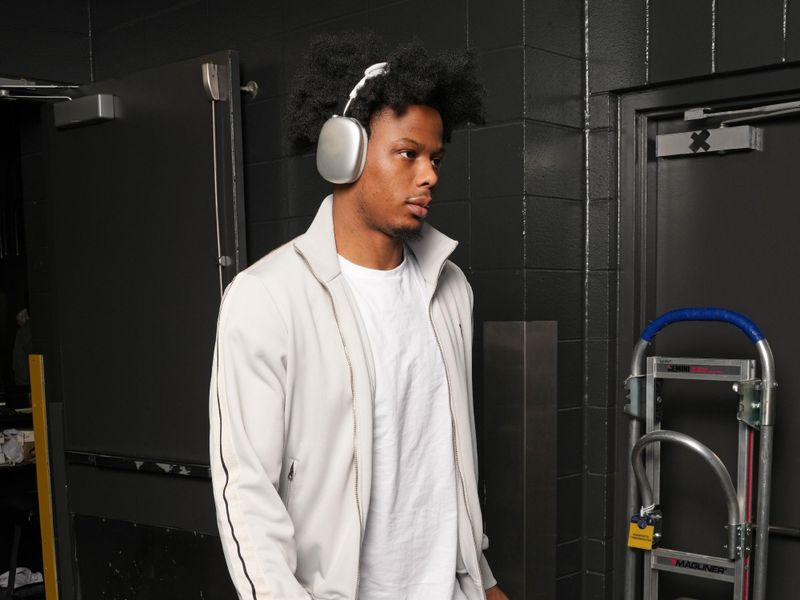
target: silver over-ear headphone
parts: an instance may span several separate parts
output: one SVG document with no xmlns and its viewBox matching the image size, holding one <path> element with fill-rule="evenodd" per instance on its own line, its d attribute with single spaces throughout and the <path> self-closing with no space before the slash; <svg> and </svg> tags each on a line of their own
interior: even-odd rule
<svg viewBox="0 0 800 600">
<path fill-rule="evenodd" d="M 363 126 L 354 118 L 345 116 L 350 104 L 367 81 L 372 78 L 388 72 L 388 62 L 374 64 L 367 68 L 363 77 L 352 90 L 341 116 L 334 115 L 325 122 L 319 134 L 316 157 L 318 171 L 323 178 L 332 183 L 339 184 L 351 183 L 357 180 L 363 171 L 367 150 L 367 134 Z"/>
</svg>

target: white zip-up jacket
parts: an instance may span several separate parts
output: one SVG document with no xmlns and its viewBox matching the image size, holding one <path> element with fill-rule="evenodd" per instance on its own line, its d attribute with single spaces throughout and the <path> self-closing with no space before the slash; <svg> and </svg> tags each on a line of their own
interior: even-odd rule
<svg viewBox="0 0 800 600">
<path fill-rule="evenodd" d="M 218 524 L 226 562 L 241 600 L 353 600 L 358 597 L 359 561 L 370 498 L 373 430 L 374 369 L 367 334 L 350 291 L 340 271 L 333 230 L 332 196 L 327 196 L 307 232 L 263 258 L 237 276 L 225 293 L 220 311 L 210 393 L 210 461 Z M 471 381 L 472 343 L 472 291 L 462 271 L 447 259 L 458 244 L 426 224 L 419 239 L 410 243 L 427 284 L 431 320 L 444 360 L 451 404 L 458 496 L 458 542 L 457 577 L 468 599 L 484 600 L 484 589 L 496 584 L 482 553 L 485 546 L 477 486 L 477 463 Z"/>
</svg>

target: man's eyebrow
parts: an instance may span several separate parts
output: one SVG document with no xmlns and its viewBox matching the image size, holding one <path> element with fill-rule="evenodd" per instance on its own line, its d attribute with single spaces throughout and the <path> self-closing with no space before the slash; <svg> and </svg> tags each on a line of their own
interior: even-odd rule
<svg viewBox="0 0 800 600">
<path fill-rule="evenodd" d="M 424 145 L 416 140 L 406 137 L 402 137 L 404 138 L 399 138 L 394 141 L 395 144 L 404 143 L 409 144 L 421 149 Z M 435 149 L 433 153 L 443 155 L 445 152 L 445 148 L 442 146 Z"/>
</svg>

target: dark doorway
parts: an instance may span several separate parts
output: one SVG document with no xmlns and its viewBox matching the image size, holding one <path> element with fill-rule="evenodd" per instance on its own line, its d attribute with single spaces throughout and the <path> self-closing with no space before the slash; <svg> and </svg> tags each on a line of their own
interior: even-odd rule
<svg viewBox="0 0 800 600">
<path fill-rule="evenodd" d="M 28 285 L 26 244 L 25 239 L 22 176 L 22 164 L 19 123 L 26 115 L 26 107 L 12 101 L 0 102 L 0 392 L 9 406 L 24 404 L 28 383 L 25 372 L 15 363 L 13 350 L 24 315 L 20 313 L 28 308 Z"/>
<path fill-rule="evenodd" d="M 31 135 L 21 137 L 36 148 L 22 177 L 32 195 L 24 210 L 30 246 L 28 275 L 33 313 L 40 316 L 34 331 L 34 351 L 44 354 L 59 581 L 62 598 L 107 593 L 134 598 L 173 598 L 184 593 L 217 598 L 235 597 L 218 541 L 207 461 L 207 389 L 220 291 L 246 263 L 245 249 L 238 58 L 235 52 L 227 51 L 80 87 L 74 98 L 96 98 L 99 93 L 113 98 L 113 118 L 100 122 L 91 119 L 60 126 L 60 104 L 37 105 Z"/>
<path fill-rule="evenodd" d="M 22 182 L 23 165 L 26 158 L 23 152 L 21 130 L 26 122 L 38 119 L 37 108 L 11 101 L 0 101 L 0 440 L 5 430 L 32 430 L 31 416 L 26 413 L 15 413 L 13 409 L 28 409 L 30 405 L 30 383 L 27 364 L 27 356 L 31 349 L 31 329 L 25 223 L 25 208 L 26 194 Z M 19 540 L 15 555 L 16 566 L 42 573 L 42 557 L 38 520 L 35 516 L 36 488 L 35 468 L 33 464 L 13 464 L 9 458 L 0 458 L 0 573 L 9 570 L 14 545 L 15 529 Z"/>
<path fill-rule="evenodd" d="M 791 114 L 751 123 L 763 133 L 763 149 L 703 155 L 699 153 L 656 159 L 656 135 L 719 127 L 723 117 L 704 119 L 701 125 L 684 119 L 684 110 L 701 106 L 716 110 L 740 109 L 799 99 L 795 67 L 629 94 L 622 99 L 620 250 L 621 256 L 619 362 L 626 370 L 635 340 L 645 323 L 666 311 L 686 306 L 721 306 L 746 314 L 763 329 L 775 354 L 778 390 L 770 524 L 798 534 L 800 527 L 794 508 L 800 500 L 800 439 L 793 433 L 800 425 L 800 405 L 794 401 L 800 391 L 800 378 L 792 361 L 800 352 L 800 340 L 795 311 L 800 299 L 800 284 L 793 275 L 800 210 L 797 200 L 796 157 L 800 148 L 800 115 Z M 680 452 L 664 451 L 661 485 L 666 538 L 670 547 L 723 556 L 725 512 L 719 492 L 703 466 Z M 735 476 L 736 396 L 728 388 L 673 386 L 663 390 L 665 426 L 694 435 L 717 452 Z M 720 324 L 679 324 L 660 333 L 651 352 L 658 355 L 721 358 L 756 358 L 754 347 L 740 332 Z M 767 597 L 791 597 L 800 584 L 800 538 L 778 532 L 770 536 Z M 731 586 L 684 577 L 661 576 L 662 597 L 730 598 Z M 622 434 L 618 443 L 618 470 L 627 472 L 626 440 Z M 625 523 L 623 477 L 617 495 L 618 525 Z M 620 415 L 618 432 L 627 432 L 627 417 Z M 622 561 L 623 540 L 616 556 Z"/>
</svg>

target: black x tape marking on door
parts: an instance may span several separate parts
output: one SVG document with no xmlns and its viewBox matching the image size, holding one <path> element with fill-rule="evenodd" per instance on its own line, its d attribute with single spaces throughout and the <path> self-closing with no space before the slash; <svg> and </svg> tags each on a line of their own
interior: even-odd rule
<svg viewBox="0 0 800 600">
<path fill-rule="evenodd" d="M 711 135 L 708 130 L 705 129 L 700 131 L 694 132 L 690 135 L 693 141 L 688 148 L 694 153 L 696 153 L 700 150 L 707 151 L 712 147 L 706 141 Z"/>
</svg>

